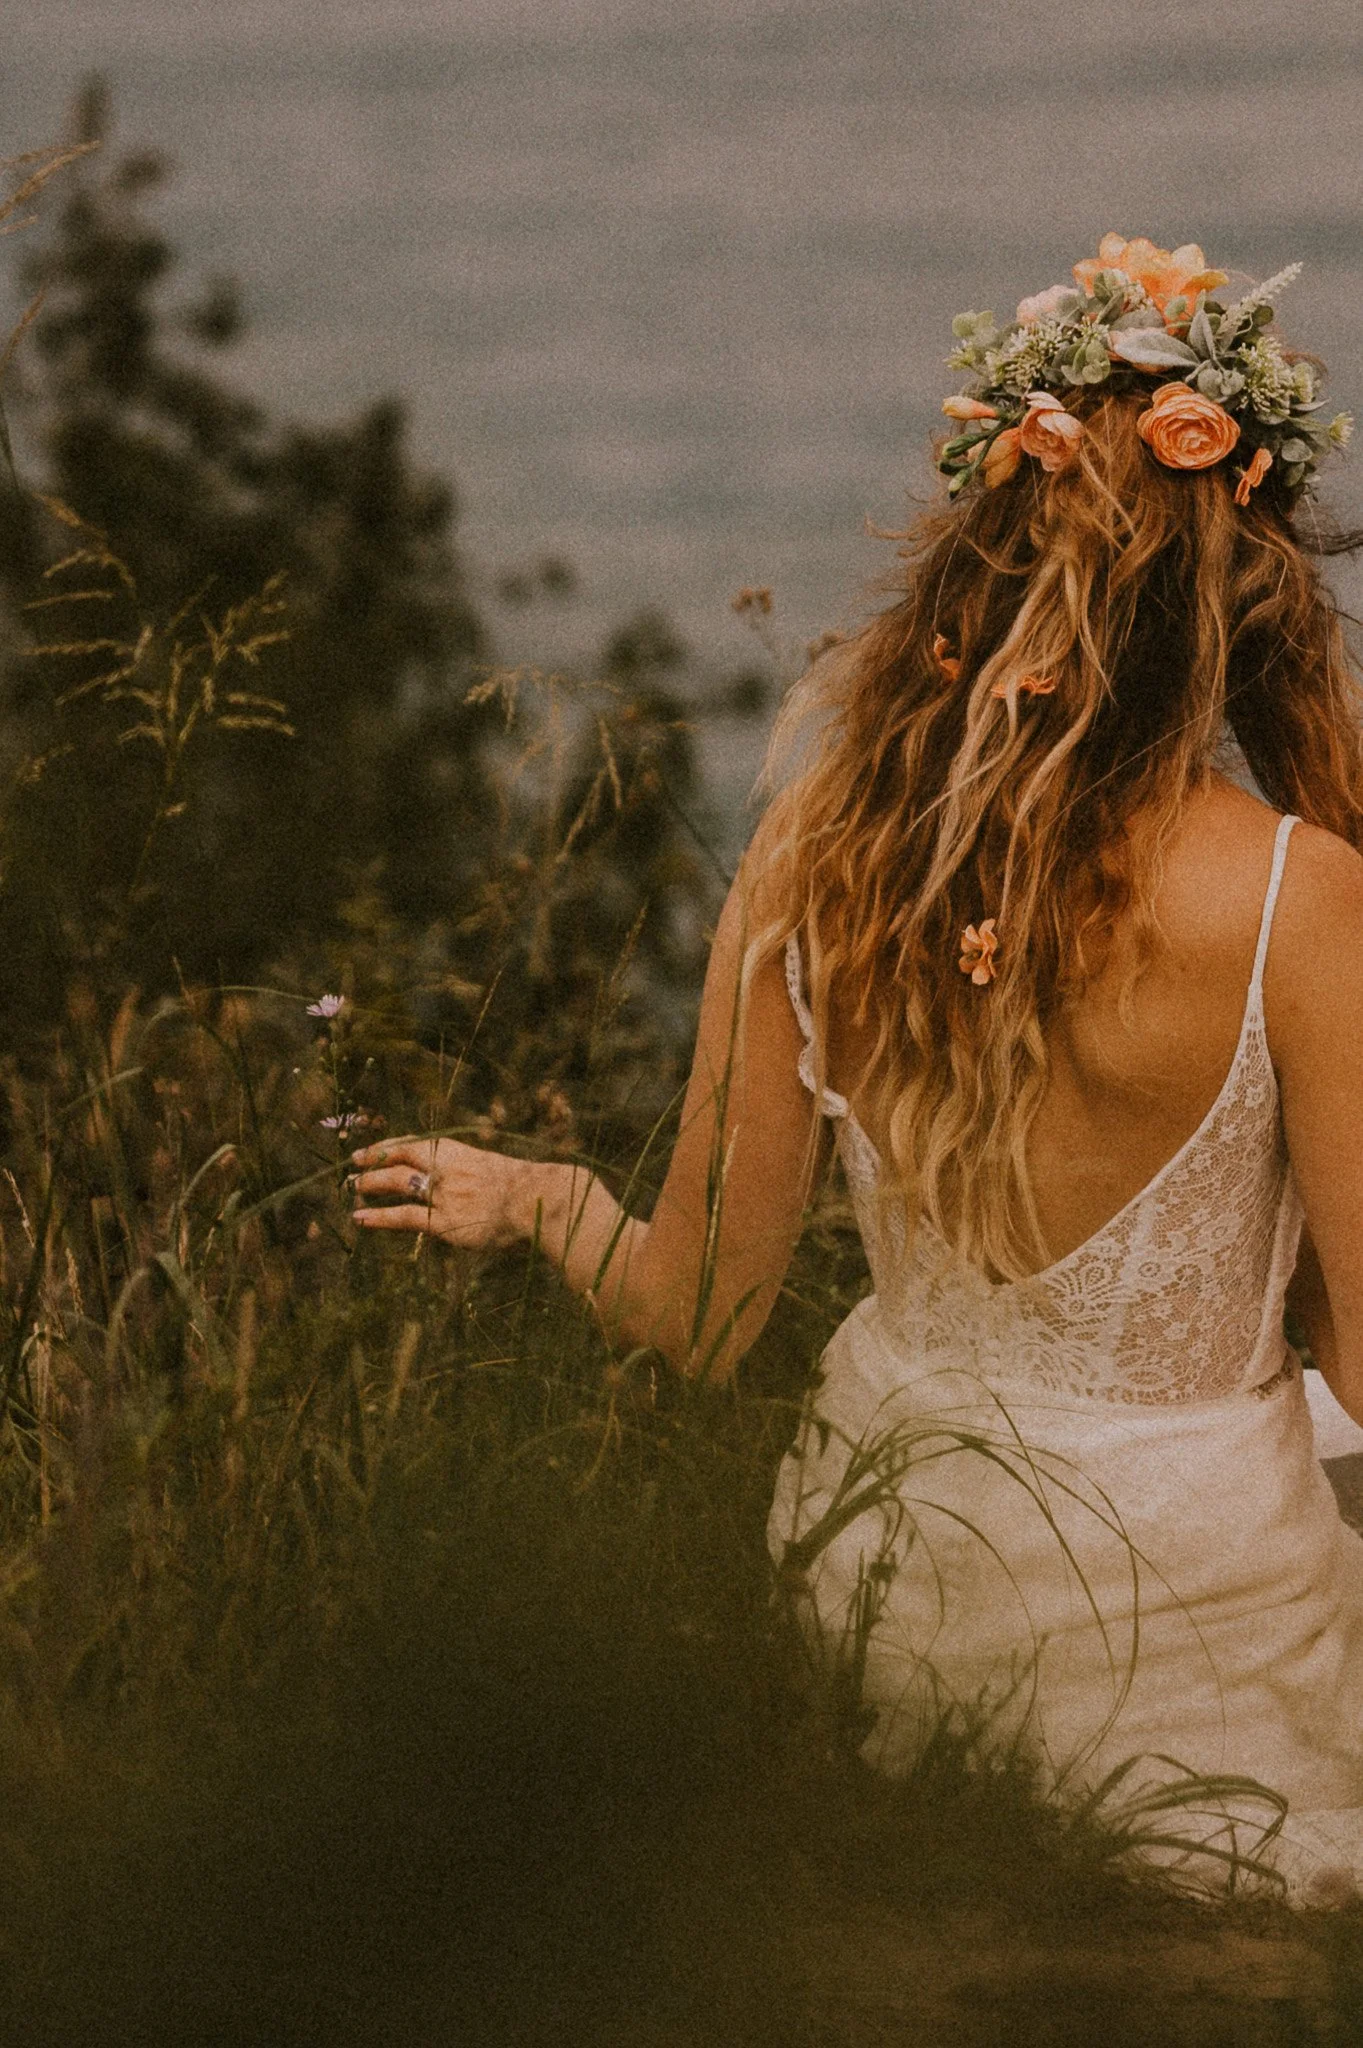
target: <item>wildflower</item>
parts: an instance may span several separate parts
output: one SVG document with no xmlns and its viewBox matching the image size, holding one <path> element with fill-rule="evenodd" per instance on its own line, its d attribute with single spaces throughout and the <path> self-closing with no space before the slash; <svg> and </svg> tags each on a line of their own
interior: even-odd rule
<svg viewBox="0 0 1363 2048">
<path fill-rule="evenodd" d="M 961 937 L 961 955 L 958 963 L 961 972 L 969 975 L 974 985 L 983 986 L 995 977 L 993 958 L 998 946 L 994 918 L 983 920 L 979 926 L 967 925 Z"/>
<path fill-rule="evenodd" d="M 1160 386 L 1152 396 L 1150 407 L 1139 416 L 1136 430 L 1162 464 L 1175 469 L 1194 470 L 1209 468 L 1229 454 L 1240 438 L 1240 427 L 1220 405 L 1179 381 Z"/>
<path fill-rule="evenodd" d="M 755 611 L 769 616 L 773 607 L 773 599 L 770 587 L 752 587 L 744 586 L 731 601 L 731 609 L 739 613 Z"/>
<path fill-rule="evenodd" d="M 1340 412 L 1330 423 L 1327 430 L 1329 439 L 1333 445 L 1341 449 L 1348 447 L 1354 431 L 1354 416 L 1348 412 Z"/>
<path fill-rule="evenodd" d="M 1024 453 L 1038 458 L 1046 471 L 1055 472 L 1065 468 L 1072 460 L 1084 431 L 1083 423 L 1049 392 L 1040 390 L 1030 392 L 1027 397 L 1028 410 L 1020 426 L 1021 447 Z"/>
<path fill-rule="evenodd" d="M 1255 452 L 1247 468 L 1241 469 L 1238 473 L 1239 478 L 1234 495 L 1236 504 L 1242 506 L 1249 505 L 1251 491 L 1259 485 L 1272 463 L 1271 451 L 1261 446 Z"/>
<path fill-rule="evenodd" d="M 376 1120 L 364 1111 L 339 1113 L 321 1118 L 319 1123 L 323 1129 L 335 1131 L 343 1136 L 353 1131 L 369 1127 Z"/>
<path fill-rule="evenodd" d="M 306 1006 L 306 1014 L 326 1019 L 330 1019 L 336 1016 L 344 1006 L 345 1000 L 343 995 L 327 993 L 323 995 L 314 1003 Z"/>
</svg>

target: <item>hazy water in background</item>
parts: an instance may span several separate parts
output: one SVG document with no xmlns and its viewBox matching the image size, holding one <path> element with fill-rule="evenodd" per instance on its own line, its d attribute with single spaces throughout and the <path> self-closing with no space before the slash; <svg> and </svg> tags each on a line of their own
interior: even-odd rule
<svg viewBox="0 0 1363 2048">
<path fill-rule="evenodd" d="M 393 390 L 411 400 L 414 449 L 461 488 L 465 547 L 485 573 L 554 549 L 578 567 L 585 593 L 556 629 L 549 613 L 496 619 L 508 652 L 584 652 L 627 607 L 659 601 L 703 651 L 737 663 L 749 648 L 727 600 L 740 583 L 770 583 L 793 639 L 859 615 L 863 583 L 891 559 L 863 522 L 895 523 L 931 480 L 924 449 L 946 389 L 949 315 L 966 305 L 1008 312 L 1019 295 L 1060 279 L 1106 228 L 1203 243 L 1213 259 L 1261 276 L 1298 257 L 1308 266 L 1287 307 L 1286 329 L 1332 363 L 1335 399 L 1363 407 L 1363 40 L 1356 5 L 1201 0 L 1175 6 L 887 4 L 887 0 L 325 0 L 291 6 L 276 0 L 43 0 L 8 19 L 0 81 L 0 151 L 53 139 L 77 77 L 97 67 L 113 82 L 119 140 L 164 145 L 179 168 L 161 217 L 192 266 L 242 276 L 254 332 L 223 364 L 281 407 L 321 419 Z M 1359 453 L 1338 502 L 1363 512 Z"/>
</svg>

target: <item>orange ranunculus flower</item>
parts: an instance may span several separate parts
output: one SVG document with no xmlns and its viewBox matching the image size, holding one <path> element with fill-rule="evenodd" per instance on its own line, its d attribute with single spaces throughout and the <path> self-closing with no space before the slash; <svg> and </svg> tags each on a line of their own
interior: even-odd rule
<svg viewBox="0 0 1363 2048">
<path fill-rule="evenodd" d="M 1247 468 L 1240 470 L 1234 497 L 1237 505 L 1245 506 L 1249 505 L 1251 492 L 1260 484 L 1271 465 L 1273 457 L 1268 449 L 1261 447 L 1255 451 Z"/>
<path fill-rule="evenodd" d="M 1199 291 L 1215 289 L 1229 280 L 1225 272 L 1209 267 L 1200 246 L 1191 243 L 1171 252 L 1159 248 L 1143 236 L 1130 240 L 1110 232 L 1101 239 L 1097 258 L 1085 259 L 1074 266 L 1075 281 L 1087 292 L 1091 289 L 1093 278 L 1103 269 L 1117 269 L 1142 286 L 1163 315 L 1171 300 L 1180 299 L 1187 303 L 1174 324 L 1185 325 L 1192 315 L 1194 299 Z"/>
<path fill-rule="evenodd" d="M 1021 428 L 1013 427 L 1001 431 L 989 445 L 982 461 L 982 469 L 988 486 L 993 487 L 1003 484 L 1013 476 L 1020 465 L 1022 454 Z"/>
<path fill-rule="evenodd" d="M 958 964 L 961 972 L 968 974 L 975 985 L 984 987 L 995 975 L 993 957 L 998 947 L 994 919 L 990 918 L 982 921 L 978 929 L 973 925 L 967 925 L 961 937 L 961 953 Z"/>
<path fill-rule="evenodd" d="M 1201 470 L 1215 465 L 1229 454 L 1240 438 L 1240 428 L 1222 406 L 1181 382 L 1164 383 L 1153 394 L 1149 408 L 1138 416 L 1137 431 L 1161 463 L 1174 469 Z"/>
<path fill-rule="evenodd" d="M 963 396 L 951 396 L 943 401 L 942 412 L 948 417 L 962 421 L 994 419 L 998 417 L 997 409 L 981 401 Z"/>
<path fill-rule="evenodd" d="M 1073 458 L 1084 430 L 1083 423 L 1065 408 L 1061 401 L 1047 391 L 1029 392 L 1027 399 L 1028 410 L 1019 428 L 1023 452 L 1039 459 L 1044 469 L 1052 473 L 1065 468 Z"/>
<path fill-rule="evenodd" d="M 952 656 L 949 651 L 950 643 L 945 635 L 938 633 L 934 638 L 933 653 L 940 669 L 947 680 L 954 681 L 959 678 L 961 667 L 960 657 Z"/>
</svg>

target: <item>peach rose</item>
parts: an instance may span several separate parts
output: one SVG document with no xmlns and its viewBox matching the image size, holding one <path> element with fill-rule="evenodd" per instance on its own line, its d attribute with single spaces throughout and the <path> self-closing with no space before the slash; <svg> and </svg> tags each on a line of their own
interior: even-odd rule
<svg viewBox="0 0 1363 2048">
<path fill-rule="evenodd" d="M 1179 381 L 1160 386 L 1153 394 L 1149 408 L 1138 416 L 1137 431 L 1159 461 L 1167 467 L 1185 470 L 1207 469 L 1227 457 L 1240 438 L 1240 428 L 1222 406 Z"/>
<path fill-rule="evenodd" d="M 995 419 L 999 416 L 995 408 L 981 401 L 963 396 L 950 396 L 942 402 L 942 413 L 948 417 L 960 421 Z"/>
<path fill-rule="evenodd" d="M 1076 281 L 1087 293 L 1095 276 L 1104 269 L 1117 269 L 1143 287 L 1163 315 L 1171 300 L 1182 301 L 1173 324 L 1185 324 L 1191 317 L 1197 292 L 1215 289 L 1229 280 L 1226 273 L 1208 266 L 1201 247 L 1191 243 L 1171 252 L 1161 249 L 1144 237 L 1129 240 L 1110 232 L 1101 239 L 1097 258 L 1085 259 L 1073 267 Z"/>
<path fill-rule="evenodd" d="M 1024 453 L 1039 459 L 1045 471 L 1055 472 L 1065 468 L 1073 458 L 1084 430 L 1082 422 L 1067 410 L 1058 398 L 1046 391 L 1032 391 L 1027 398 L 1027 412 L 1020 426 L 1021 448 Z"/>
<path fill-rule="evenodd" d="M 1272 463 L 1272 455 L 1268 449 L 1261 447 L 1255 451 L 1247 468 L 1240 470 L 1234 497 L 1237 505 L 1245 506 L 1249 505 L 1251 492 L 1261 483 Z"/>
<path fill-rule="evenodd" d="M 997 434 L 984 455 L 981 466 L 988 486 L 995 487 L 1008 481 L 1018 469 L 1022 456 L 1021 427 L 1011 427 Z"/>
</svg>

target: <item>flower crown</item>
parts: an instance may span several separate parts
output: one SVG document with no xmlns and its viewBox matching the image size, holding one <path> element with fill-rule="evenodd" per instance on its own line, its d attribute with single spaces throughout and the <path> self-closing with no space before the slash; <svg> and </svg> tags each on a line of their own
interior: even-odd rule
<svg viewBox="0 0 1363 2048">
<path fill-rule="evenodd" d="M 1238 450 L 1249 459 L 1237 472 L 1236 501 L 1244 506 L 1272 467 L 1288 492 L 1310 485 L 1321 456 L 1348 443 L 1354 422 L 1349 412 L 1321 420 L 1320 371 L 1310 360 L 1292 361 L 1270 329 L 1276 296 L 1299 275 L 1301 264 L 1291 265 L 1227 306 L 1211 295 L 1229 279 L 1208 264 L 1196 244 L 1165 252 L 1146 239 L 1107 234 L 1096 256 L 1074 265 L 1075 286 L 1058 285 L 1020 302 L 1015 321 L 1000 329 L 992 313 L 962 313 L 952 323 L 958 345 L 947 362 L 975 375 L 966 393 L 945 400 L 942 411 L 962 425 L 938 457 L 953 497 L 980 476 L 990 487 L 1008 481 L 1027 454 L 1053 473 L 1074 459 L 1084 423 L 1064 405 L 1064 396 L 1111 381 L 1116 389 L 1138 387 L 1144 376 L 1165 376 L 1138 421 L 1138 432 L 1161 464 L 1178 470 L 1208 469 Z"/>
</svg>

